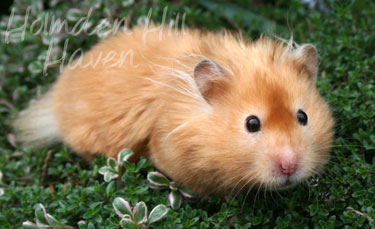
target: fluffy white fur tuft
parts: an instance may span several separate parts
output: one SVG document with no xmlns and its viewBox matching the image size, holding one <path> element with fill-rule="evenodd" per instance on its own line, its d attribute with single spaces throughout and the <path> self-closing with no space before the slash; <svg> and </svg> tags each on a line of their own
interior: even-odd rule
<svg viewBox="0 0 375 229">
<path fill-rule="evenodd" d="M 51 97 L 51 93 L 47 93 L 41 97 L 41 98 L 31 102 L 28 108 L 19 113 L 15 120 L 13 122 L 13 127 L 15 131 L 16 141 L 20 142 L 25 146 L 33 148 L 39 148 L 47 146 L 55 143 L 60 140 L 60 135 L 58 132 L 55 119 L 53 113 L 52 108 Z"/>
</svg>

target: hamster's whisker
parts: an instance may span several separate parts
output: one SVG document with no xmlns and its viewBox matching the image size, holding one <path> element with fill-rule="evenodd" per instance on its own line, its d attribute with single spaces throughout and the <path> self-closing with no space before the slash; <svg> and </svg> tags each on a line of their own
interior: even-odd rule
<svg viewBox="0 0 375 229">
<path fill-rule="evenodd" d="M 167 68 L 171 71 L 171 75 L 177 78 L 182 80 L 187 83 L 188 83 L 189 87 L 190 85 L 192 89 L 198 89 L 198 87 L 196 85 L 194 78 L 192 77 L 187 73 L 183 71 L 177 69 L 171 68 Z"/>
<path fill-rule="evenodd" d="M 244 187 L 249 186 L 247 185 L 251 184 L 250 187 L 249 187 L 247 192 L 250 192 L 253 188 L 255 186 L 256 182 L 252 182 L 254 181 L 254 178 L 249 178 L 248 181 L 246 181 L 242 187 L 238 190 L 237 191 L 234 197 L 235 198 L 237 198 L 241 192 L 242 192 Z"/>
<path fill-rule="evenodd" d="M 177 79 L 185 80 L 182 82 L 186 82 L 185 79 L 181 78 L 174 78 L 169 80 L 172 81 L 179 83 L 179 87 L 182 89 L 183 89 L 192 96 L 198 98 L 198 99 L 203 101 L 203 97 L 200 96 L 200 93 L 197 87 L 190 85 L 189 84 L 190 88 L 185 87 L 185 86 L 181 81 L 177 81 Z M 178 76 L 178 74 L 171 73 L 171 76 Z M 190 82 L 187 83 L 190 84 Z"/>
<path fill-rule="evenodd" d="M 270 194 L 273 201 L 273 202 L 277 203 L 277 202 L 274 197 L 273 194 L 272 190 L 270 193 Z M 276 191 L 277 193 L 277 190 Z"/>
<path fill-rule="evenodd" d="M 159 64 L 156 63 L 152 61 L 146 57 L 141 53 L 140 52 L 141 57 L 150 64 L 161 68 L 172 70 L 174 70 L 174 69 L 167 66 L 166 66 Z M 193 69 L 192 68 L 184 64 L 180 61 L 174 58 L 163 57 L 159 57 L 160 59 L 173 60 L 180 64 L 180 65 L 189 69 Z M 183 58 L 188 57 L 191 55 L 186 55 L 188 56 L 183 56 Z M 189 78 L 193 78 L 191 77 L 190 76 L 190 75 L 186 73 L 189 77 Z"/>
<path fill-rule="evenodd" d="M 175 62 L 181 66 L 187 69 L 192 70 L 193 70 L 193 68 L 183 63 L 179 60 L 176 58 L 164 57 L 160 57 L 160 59 L 170 60 Z"/>
<path fill-rule="evenodd" d="M 195 90 L 193 91 L 192 91 L 184 87 L 185 91 L 192 95 L 192 98 L 197 98 L 201 101 L 204 99 L 198 96 L 200 92 L 199 91 L 196 85 L 194 78 L 192 77 L 187 73 L 181 70 L 180 70 L 162 65 L 151 62 L 148 62 L 151 64 L 158 67 L 172 71 L 171 72 L 171 76 L 173 76 L 184 81 L 185 82 L 191 87 L 189 88 Z M 158 72 L 152 69 L 154 68 L 151 68 L 154 72 Z M 171 58 L 169 59 L 174 59 L 172 58 Z M 162 82 L 158 81 L 159 82 L 161 83 Z"/>
<path fill-rule="evenodd" d="M 268 208 L 267 201 L 266 202 L 267 198 L 267 192 L 271 192 L 270 193 L 272 192 L 271 187 L 272 189 L 271 185 L 269 188 L 266 184 L 265 186 L 263 194 L 264 193 L 263 197 L 264 201 L 264 202 L 267 208 Z"/>
<path fill-rule="evenodd" d="M 333 177 L 328 173 L 326 172 L 328 171 L 321 171 L 310 169 L 311 170 L 307 170 L 313 175 L 311 176 L 318 176 L 322 178 L 323 178 L 323 174 L 324 175 L 331 179 L 336 179 Z"/>
<path fill-rule="evenodd" d="M 254 199 L 253 208 L 255 208 L 255 205 L 257 200 L 258 194 L 260 190 L 264 183 L 264 182 L 263 178 L 262 181 L 260 183 Z M 246 201 L 247 196 L 249 192 L 248 192 L 245 197 L 244 202 Z"/>
<path fill-rule="evenodd" d="M 183 89 L 187 92 L 193 96 L 195 96 L 199 95 L 199 93 L 198 89 L 194 90 L 195 91 L 190 90 L 191 88 L 190 89 L 184 86 L 184 84 L 180 83 L 182 82 L 177 80 L 179 79 L 174 78 L 169 80 L 170 81 L 171 81 L 179 83 L 178 86 L 182 89 Z"/>
<path fill-rule="evenodd" d="M 255 184 L 255 182 L 253 182 L 254 178 L 255 177 L 251 176 L 247 178 L 248 180 L 248 181 L 244 183 L 240 189 L 238 190 L 237 191 L 234 197 L 236 198 L 242 191 L 244 188 L 245 187 L 250 183 L 254 183 L 250 186 L 249 190 L 251 190 Z"/>
<path fill-rule="evenodd" d="M 232 195 L 234 191 L 237 187 L 246 177 L 241 174 L 239 174 L 234 178 L 240 177 L 238 176 L 242 176 L 241 179 L 238 180 L 234 186 L 229 194 L 230 195 Z M 240 190 L 244 187 L 243 185 L 242 188 Z"/>
<path fill-rule="evenodd" d="M 179 130 L 184 127 L 190 122 L 192 121 L 188 121 L 178 126 L 167 134 L 163 141 L 163 144 L 165 144 L 168 138 L 173 134 Z"/>
<path fill-rule="evenodd" d="M 249 179 L 248 181 L 244 182 L 244 183 L 240 189 L 238 189 L 233 197 L 233 198 L 230 204 L 234 203 L 233 202 L 238 196 L 242 191 L 244 187 L 245 187 L 250 183 L 251 183 L 253 179 Z M 230 195 L 232 195 L 232 193 L 235 189 L 237 187 L 234 187 L 234 189 L 233 187 Z M 240 182 L 239 182 L 235 185 L 237 186 Z M 244 179 L 240 179 L 241 182 Z"/>
<path fill-rule="evenodd" d="M 155 80 L 152 79 L 148 77 L 143 77 L 143 78 L 152 82 L 156 84 L 158 84 L 174 90 L 175 91 L 181 94 L 197 100 L 202 101 L 200 100 L 202 99 L 197 96 L 193 94 L 189 94 L 188 92 L 181 90 L 178 89 L 168 84 Z"/>
<path fill-rule="evenodd" d="M 245 198 L 244 196 L 243 202 L 241 206 L 241 213 L 243 210 L 243 208 L 246 201 L 247 197 L 255 184 L 256 183 L 253 183 L 246 193 Z M 247 184 L 249 183 L 248 181 Z"/>
<path fill-rule="evenodd" d="M 185 56 L 186 57 L 200 57 L 204 59 L 210 59 L 202 54 L 196 53 L 192 53 Z"/>
<path fill-rule="evenodd" d="M 185 92 L 189 94 L 191 98 L 195 98 L 196 100 L 200 102 L 200 104 L 206 105 L 208 106 L 204 106 L 209 109 L 207 110 L 212 110 L 210 105 L 209 107 L 208 104 L 203 98 L 197 88 L 196 87 L 195 91 L 191 91 L 190 89 L 186 87 L 180 82 L 175 79 L 172 80 L 181 84 L 177 85 L 179 86 L 179 88 L 183 89 Z"/>
<path fill-rule="evenodd" d="M 339 167 L 337 167 L 333 170 L 326 170 L 320 171 L 320 175 L 319 173 L 315 173 L 314 175 L 318 175 L 320 176 L 324 175 L 332 179 L 337 179 L 334 177 L 332 177 L 332 173 L 333 175 L 337 175 L 337 174 L 341 176 L 345 171 L 341 168 Z"/>
<path fill-rule="evenodd" d="M 310 183 L 306 180 L 303 182 L 307 185 L 309 193 L 308 191 L 308 203 L 310 200 L 311 194 L 311 190 Z"/>
<path fill-rule="evenodd" d="M 367 147 L 360 145 L 326 145 L 326 148 L 331 148 L 332 146 L 332 148 L 347 147 L 353 147 L 362 148 L 371 149 L 369 150 L 375 149 L 375 145 L 374 147 Z"/>
<path fill-rule="evenodd" d="M 276 192 L 281 199 L 284 199 L 284 196 L 282 196 L 278 189 L 275 189 Z"/>
<path fill-rule="evenodd" d="M 157 64 L 152 64 L 155 66 L 168 70 L 170 70 L 174 77 L 176 77 L 186 82 L 191 86 L 192 86 L 193 88 L 197 86 L 196 85 L 194 78 L 189 74 L 181 70 L 178 70 L 178 69 L 166 66 Z"/>
<path fill-rule="evenodd" d="M 227 182 L 233 182 L 231 181 L 236 182 L 234 181 L 239 180 L 237 182 L 237 183 L 232 189 L 231 193 L 228 195 L 232 195 L 233 190 L 234 190 L 239 183 L 246 179 L 247 179 L 249 178 L 245 176 L 244 177 L 242 173 L 239 173 L 235 176 L 231 177 L 229 181 Z M 227 186 L 223 183 L 222 183 L 217 187 L 220 188 L 223 186 Z M 242 179 L 237 180 L 239 179 L 237 178 L 241 178 Z M 245 182 L 244 187 L 246 184 Z M 252 179 L 253 178 L 249 179 L 252 180 Z M 243 188 L 242 186 L 241 190 Z"/>
<path fill-rule="evenodd" d="M 283 206 L 279 204 L 275 198 L 273 197 L 273 193 L 276 192 L 276 193 L 280 199 L 284 199 L 284 196 L 282 196 L 276 187 L 275 185 L 273 189 L 270 193 L 271 193 L 271 196 L 275 204 L 280 207 L 284 207 Z"/>
<path fill-rule="evenodd" d="M 191 54 L 181 57 L 182 58 L 195 57 L 199 57 L 203 59 L 209 59 L 209 58 L 201 54 L 193 54 L 195 53 Z M 233 71 L 229 68 L 228 68 L 225 66 L 220 66 L 223 68 L 229 73 L 232 75 L 234 75 Z"/>
</svg>

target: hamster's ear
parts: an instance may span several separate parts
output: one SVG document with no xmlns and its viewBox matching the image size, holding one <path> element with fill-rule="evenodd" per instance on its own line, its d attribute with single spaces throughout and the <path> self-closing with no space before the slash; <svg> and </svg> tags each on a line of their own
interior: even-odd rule
<svg viewBox="0 0 375 229">
<path fill-rule="evenodd" d="M 301 71 L 304 71 L 308 76 L 311 80 L 315 81 L 317 76 L 318 68 L 318 57 L 317 50 L 315 46 L 311 44 L 305 44 L 298 47 L 295 51 L 295 55 L 297 59 L 297 60 L 301 67 Z"/>
<path fill-rule="evenodd" d="M 227 80 L 227 75 L 224 69 L 218 64 L 214 61 L 209 59 L 204 59 L 197 64 L 194 69 L 194 78 L 199 90 L 205 99 L 208 100 L 215 90 L 216 89 L 218 89 L 223 86 L 223 81 Z"/>
</svg>

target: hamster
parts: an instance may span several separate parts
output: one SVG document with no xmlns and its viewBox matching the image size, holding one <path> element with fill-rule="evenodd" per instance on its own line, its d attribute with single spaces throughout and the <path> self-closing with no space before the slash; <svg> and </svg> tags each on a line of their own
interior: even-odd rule
<svg viewBox="0 0 375 229">
<path fill-rule="evenodd" d="M 180 184 L 189 188 L 198 194 L 226 194 L 255 187 L 274 189 L 286 188 L 302 181 L 321 170 L 328 161 L 333 137 L 333 118 L 328 105 L 319 94 L 315 85 L 318 68 L 317 50 L 312 44 L 294 45 L 264 37 L 252 42 L 228 33 L 214 33 L 188 29 L 172 34 L 161 27 L 137 27 L 127 32 L 122 32 L 103 40 L 82 56 L 66 66 L 54 85 L 42 97 L 20 113 L 14 122 L 17 140 L 35 148 L 45 147 L 56 142 L 64 142 L 80 155 L 91 160 L 98 153 L 114 158 L 122 148 L 133 148 L 136 157 L 142 155 L 151 158 L 155 167 Z"/>
</svg>

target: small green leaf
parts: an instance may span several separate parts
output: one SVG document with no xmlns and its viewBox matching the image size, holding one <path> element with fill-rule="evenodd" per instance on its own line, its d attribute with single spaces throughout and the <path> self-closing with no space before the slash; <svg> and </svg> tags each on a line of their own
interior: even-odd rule
<svg viewBox="0 0 375 229">
<path fill-rule="evenodd" d="M 124 166 L 128 172 L 134 173 L 136 171 L 136 167 L 135 164 L 127 161 L 125 161 L 121 164 L 123 165 L 124 165 Z"/>
<path fill-rule="evenodd" d="M 33 0 L 35 1 L 30 1 L 31 3 L 30 5 L 32 12 L 37 13 L 43 11 L 43 2 L 39 0 L 37 1 Z"/>
<path fill-rule="evenodd" d="M 46 211 L 43 205 L 42 204 L 38 204 L 35 210 L 36 222 L 37 225 L 40 226 L 50 226 L 50 224 L 49 224 Z"/>
<path fill-rule="evenodd" d="M 120 197 L 116 197 L 118 198 L 115 198 L 112 204 L 115 210 L 116 214 L 120 216 L 121 218 L 125 216 L 123 215 L 133 215 L 129 202 L 124 199 Z"/>
<path fill-rule="evenodd" d="M 169 186 L 170 182 L 162 173 L 154 171 L 155 172 L 149 172 L 147 176 L 147 179 L 152 185 L 157 186 Z"/>
<path fill-rule="evenodd" d="M 352 195 L 352 197 L 357 198 L 364 196 L 367 192 L 367 190 L 358 190 L 360 191 L 355 191 Z"/>
<path fill-rule="evenodd" d="M 39 228 L 35 223 L 28 221 L 26 221 L 22 223 L 22 228 L 29 229 L 37 229 Z"/>
<path fill-rule="evenodd" d="M 117 163 L 115 159 L 113 158 L 108 158 L 107 161 L 107 166 L 112 169 L 116 171 Z"/>
<path fill-rule="evenodd" d="M 179 209 L 182 203 L 182 198 L 179 192 L 175 190 L 173 190 L 169 195 L 169 201 L 172 208 L 173 209 Z"/>
<path fill-rule="evenodd" d="M 177 185 L 173 180 L 171 183 L 170 181 L 169 189 L 172 190 L 177 191 L 178 190 Z"/>
<path fill-rule="evenodd" d="M 164 218 L 167 214 L 168 213 L 168 209 L 165 205 L 159 204 L 161 205 L 157 205 L 155 208 L 154 207 L 150 213 L 148 221 L 148 225 L 155 222 L 159 221 Z"/>
<path fill-rule="evenodd" d="M 29 70 L 31 74 L 36 75 L 42 73 L 43 69 L 43 64 L 39 61 L 33 61 L 35 62 L 31 62 L 28 66 L 28 70 Z"/>
<path fill-rule="evenodd" d="M 123 1 L 122 2 L 122 6 L 127 7 L 133 4 L 134 2 L 134 0 L 125 0 Z"/>
<path fill-rule="evenodd" d="M 54 227 L 61 227 L 65 226 L 65 225 L 57 220 L 52 216 L 49 214 L 47 214 L 47 216 L 49 224 L 50 225 Z"/>
<path fill-rule="evenodd" d="M 194 192 L 189 189 L 185 187 L 180 187 L 179 190 L 182 195 L 186 198 L 193 198 L 194 196 Z"/>
<path fill-rule="evenodd" d="M 144 169 L 145 163 L 146 165 L 147 159 L 146 158 L 142 158 L 138 161 L 137 165 L 136 170 L 135 172 L 139 172 L 143 167 Z"/>
<path fill-rule="evenodd" d="M 88 224 L 87 229 L 95 229 L 95 227 L 93 223 L 91 222 L 89 223 Z"/>
<path fill-rule="evenodd" d="M 121 227 L 127 229 L 138 229 L 138 225 L 131 220 L 132 219 L 125 218 L 121 220 L 120 223 Z"/>
<path fill-rule="evenodd" d="M 76 21 L 83 16 L 83 12 L 79 9 L 75 8 L 70 8 L 72 9 L 69 9 L 66 15 L 66 18 L 70 21 Z"/>
<path fill-rule="evenodd" d="M 118 176 L 119 175 L 111 172 L 108 172 L 104 174 L 104 181 L 106 182 L 110 182 L 112 180 L 117 178 Z"/>
<path fill-rule="evenodd" d="M 133 151 L 129 149 L 122 149 L 124 150 L 120 151 L 117 157 L 117 161 L 119 164 L 124 162 L 125 160 L 126 162 L 133 153 Z"/>
<path fill-rule="evenodd" d="M 106 196 L 109 197 L 112 195 L 115 190 L 115 186 L 116 182 L 112 181 L 109 183 L 108 184 L 106 188 Z"/>
<path fill-rule="evenodd" d="M 316 199 L 313 204 L 309 205 L 308 207 L 310 211 L 310 216 L 312 216 L 316 215 L 319 209 L 318 201 Z"/>
<path fill-rule="evenodd" d="M 150 184 L 149 183 L 149 187 L 156 190 L 161 190 L 166 188 L 166 186 L 158 186 Z"/>
<path fill-rule="evenodd" d="M 114 172 L 116 171 L 111 168 L 107 166 L 103 166 L 105 167 L 101 167 L 98 172 L 103 175 L 108 172 L 109 172 L 116 173 Z"/>
<path fill-rule="evenodd" d="M 50 226 L 55 227 L 61 227 L 66 226 L 57 220 L 51 215 L 46 212 L 46 210 L 42 204 L 38 204 L 35 211 L 36 220 L 36 224 L 39 226 L 46 227 Z"/>
<path fill-rule="evenodd" d="M 146 204 L 142 201 L 142 202 L 137 203 L 133 210 L 133 217 L 134 221 L 138 224 L 142 224 L 146 222 L 147 220 L 147 208 Z"/>
</svg>

